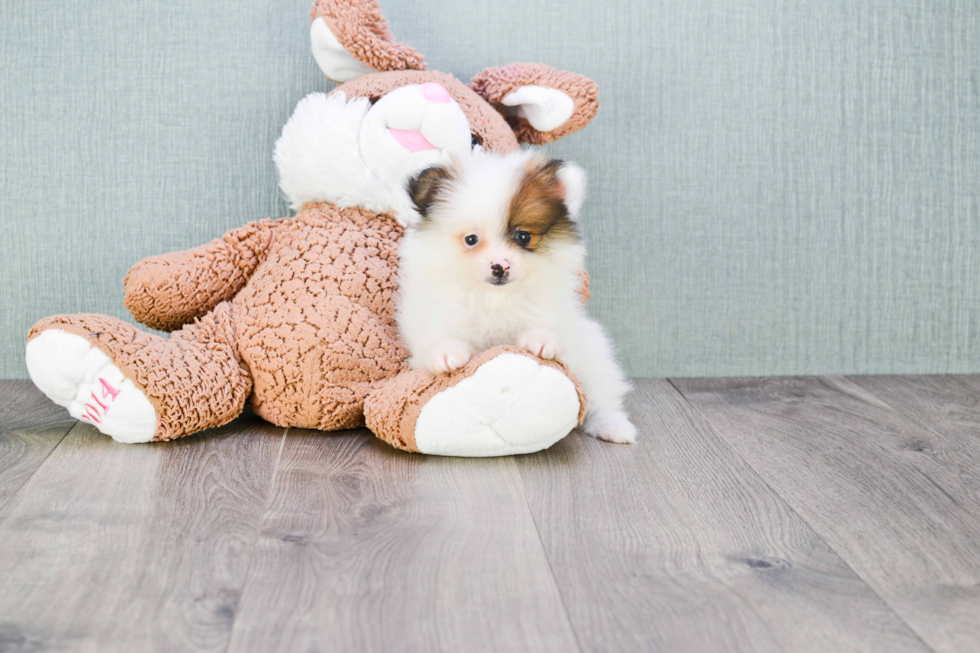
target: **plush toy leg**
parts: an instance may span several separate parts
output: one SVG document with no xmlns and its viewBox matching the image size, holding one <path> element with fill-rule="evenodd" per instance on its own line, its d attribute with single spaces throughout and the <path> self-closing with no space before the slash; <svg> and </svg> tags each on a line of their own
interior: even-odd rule
<svg viewBox="0 0 980 653">
<path fill-rule="evenodd" d="M 251 378 L 238 357 L 231 317 L 232 306 L 227 302 L 218 305 L 211 313 L 175 332 L 167 339 L 143 332 L 114 317 L 85 314 L 48 317 L 32 327 L 27 346 L 27 364 L 32 380 L 53 401 L 67 408 L 73 417 L 91 424 L 120 442 L 142 442 L 173 439 L 228 422 L 240 414 L 251 388 Z"/>
<path fill-rule="evenodd" d="M 464 367 L 449 375 L 434 376 L 426 370 L 409 371 L 396 376 L 369 396 L 365 403 L 366 424 L 378 437 L 403 450 L 440 455 L 480 457 L 529 453 L 547 448 L 569 433 L 582 419 L 587 403 L 579 383 L 560 362 L 543 360 L 515 347 L 498 347 L 479 354 Z"/>
</svg>

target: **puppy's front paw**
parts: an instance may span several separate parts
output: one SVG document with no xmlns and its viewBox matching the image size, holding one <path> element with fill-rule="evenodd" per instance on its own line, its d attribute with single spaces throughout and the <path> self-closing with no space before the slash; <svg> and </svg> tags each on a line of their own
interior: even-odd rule
<svg viewBox="0 0 980 653">
<path fill-rule="evenodd" d="M 632 444 L 636 440 L 637 430 L 623 410 L 599 410 L 587 416 L 583 429 L 588 434 L 602 440 L 614 443 L 627 444 Z"/>
<path fill-rule="evenodd" d="M 463 341 L 451 340 L 438 345 L 430 352 L 427 365 L 428 370 L 435 375 L 452 372 L 466 364 L 472 356 L 473 352 L 472 347 Z"/>
<path fill-rule="evenodd" d="M 557 334 L 547 329 L 532 329 L 522 334 L 518 341 L 518 346 L 544 359 L 550 360 L 556 358 L 561 352 L 561 344 Z"/>
</svg>

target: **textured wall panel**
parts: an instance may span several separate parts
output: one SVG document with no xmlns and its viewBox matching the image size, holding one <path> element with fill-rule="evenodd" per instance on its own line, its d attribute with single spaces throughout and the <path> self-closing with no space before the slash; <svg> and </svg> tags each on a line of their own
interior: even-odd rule
<svg viewBox="0 0 980 653">
<path fill-rule="evenodd" d="M 485 66 L 537 60 L 589 75 L 601 84 L 602 108 L 592 127 L 550 147 L 554 154 L 581 162 L 591 173 L 592 189 L 584 214 L 594 280 L 592 310 L 611 330 L 634 376 L 980 371 L 980 9 L 976 3 L 923 0 L 760 1 L 712 0 L 627 1 L 439 0 L 425 3 L 387 0 L 383 4 L 395 34 L 425 52 L 432 66 L 467 79 Z M 303 94 L 328 88 L 308 52 L 306 0 L 138 0 L 92 2 L 0 2 L 0 221 L 0 377 L 24 377 L 23 340 L 31 323 L 50 313 L 86 311 L 128 316 L 122 304 L 122 279 L 130 265 L 145 255 L 195 246 L 249 220 L 288 214 L 276 189 L 271 150 L 279 129 Z"/>
</svg>

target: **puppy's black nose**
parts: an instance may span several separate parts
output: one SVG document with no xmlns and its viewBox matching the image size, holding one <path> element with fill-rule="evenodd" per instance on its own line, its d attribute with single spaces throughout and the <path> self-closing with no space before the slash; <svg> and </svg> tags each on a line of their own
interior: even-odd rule
<svg viewBox="0 0 980 653">
<path fill-rule="evenodd" d="M 501 279 L 507 274 L 507 270 L 500 264 L 496 263 L 491 265 L 492 274 L 494 278 Z"/>
</svg>

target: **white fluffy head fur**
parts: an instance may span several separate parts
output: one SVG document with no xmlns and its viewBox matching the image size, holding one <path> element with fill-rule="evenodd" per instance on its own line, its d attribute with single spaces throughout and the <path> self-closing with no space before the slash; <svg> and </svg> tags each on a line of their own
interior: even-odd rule
<svg viewBox="0 0 980 653">
<path fill-rule="evenodd" d="M 411 229 L 408 240 L 423 242 L 431 258 L 447 266 L 446 273 L 489 292 L 518 288 L 543 274 L 574 272 L 582 267 L 584 254 L 574 216 L 584 197 L 585 174 L 579 166 L 556 160 L 547 160 L 534 152 L 526 150 L 506 155 L 499 155 L 482 152 L 455 159 L 448 165 L 434 166 L 423 171 L 410 182 L 408 191 L 422 220 Z"/>
<path fill-rule="evenodd" d="M 568 200 L 578 210 L 584 193 L 585 176 L 580 167 L 559 161 L 548 161 L 531 150 L 502 155 L 479 151 L 453 161 L 450 165 L 427 169 L 412 180 L 409 190 L 422 219 L 406 231 L 400 249 L 400 284 L 402 291 L 399 320 L 410 350 L 425 349 L 426 333 L 413 333 L 413 327 L 443 319 L 447 328 L 479 349 L 510 342 L 530 326 L 566 313 L 566 307 L 580 305 L 577 295 L 585 253 Z"/>
</svg>

